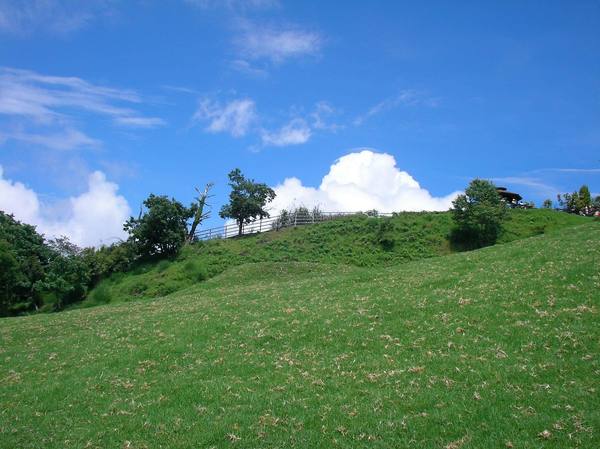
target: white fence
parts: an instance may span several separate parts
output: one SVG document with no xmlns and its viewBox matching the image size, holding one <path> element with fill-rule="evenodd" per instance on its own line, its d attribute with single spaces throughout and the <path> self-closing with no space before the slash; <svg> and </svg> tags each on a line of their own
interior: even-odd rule
<svg viewBox="0 0 600 449">
<path fill-rule="evenodd" d="M 282 229 L 282 228 L 306 225 L 327 221 L 342 217 L 351 216 L 388 217 L 394 215 L 391 213 L 381 213 L 376 211 L 362 212 L 313 212 L 300 210 L 298 211 L 262 219 L 257 219 L 248 224 L 244 224 L 242 228 L 242 235 L 246 235 Z M 202 230 L 196 232 L 195 236 L 197 240 L 207 240 L 219 238 L 227 238 L 234 237 L 239 235 L 239 228 L 236 222 L 219 227 Z"/>
</svg>

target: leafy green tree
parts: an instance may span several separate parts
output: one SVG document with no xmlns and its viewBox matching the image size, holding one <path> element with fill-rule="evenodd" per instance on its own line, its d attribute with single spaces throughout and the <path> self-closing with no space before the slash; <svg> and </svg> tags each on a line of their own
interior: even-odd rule
<svg viewBox="0 0 600 449">
<path fill-rule="evenodd" d="M 13 216 L 0 211 L 0 273 L 0 291 L 2 295 L 0 299 L 0 315 L 8 315 L 39 308 L 42 304 L 42 298 L 37 284 L 44 279 L 46 268 L 48 264 L 50 253 L 49 248 L 45 245 L 43 237 L 37 233 L 35 227 L 15 220 Z"/>
<path fill-rule="evenodd" d="M 124 272 L 131 268 L 135 258 L 135 255 L 129 242 L 121 242 L 106 246 L 102 246 L 98 248 L 84 248 L 82 251 L 82 256 L 90 272 L 91 280 L 91 284 L 94 285 L 102 279 L 107 277 L 116 272 Z"/>
<path fill-rule="evenodd" d="M 564 211 L 570 213 L 584 215 L 592 215 L 595 210 L 594 202 L 592 199 L 589 189 L 587 185 L 582 185 L 579 190 L 572 193 L 560 194 L 557 196 L 559 204 Z"/>
<path fill-rule="evenodd" d="M 591 209 L 592 203 L 592 198 L 589 189 L 587 185 L 582 185 L 579 190 L 578 195 L 578 202 L 577 206 L 579 210 L 579 212 L 585 215 L 589 215 Z"/>
<path fill-rule="evenodd" d="M 230 218 L 235 220 L 238 226 L 238 235 L 242 235 L 243 231 L 243 225 L 250 223 L 258 218 L 269 217 L 269 213 L 265 210 L 265 206 L 275 198 L 276 194 L 269 186 L 263 183 L 258 183 L 251 179 L 246 179 L 239 169 L 233 169 L 228 176 L 230 181 L 229 184 L 231 188 L 229 204 L 223 206 L 220 212 L 221 218 Z"/>
<path fill-rule="evenodd" d="M 547 199 L 543 201 L 542 207 L 545 209 L 552 209 L 553 204 L 552 201 L 553 200 Z"/>
<path fill-rule="evenodd" d="M 11 245 L 7 242 L 2 240 L 0 243 L 0 316 L 4 316 L 8 315 L 11 308 L 16 301 L 17 287 L 23 283 L 24 277 L 19 268 L 19 263 Z"/>
<path fill-rule="evenodd" d="M 84 251 L 69 241 L 67 237 L 61 237 L 48 241 L 48 246 L 51 250 L 51 254 L 45 279 L 38 285 L 46 292 L 47 302 L 50 302 L 55 310 L 60 310 L 68 305 L 84 300 L 92 279 L 90 267 L 85 258 Z"/>
<path fill-rule="evenodd" d="M 502 223 L 506 216 L 507 210 L 506 204 L 499 195 L 493 183 L 485 180 L 475 179 L 469 185 L 463 194 L 458 196 L 453 202 L 452 214 L 458 232 L 453 236 L 475 247 L 483 246 L 495 243 L 502 229 Z"/>
<path fill-rule="evenodd" d="M 187 234 L 187 221 L 196 214 L 197 204 L 187 207 L 173 198 L 151 194 L 143 203 L 147 210 L 136 219 L 132 216 L 125 224 L 123 229 L 129 233 L 128 240 L 137 256 L 144 258 L 151 257 L 164 257 L 173 256 L 177 254 L 185 242 Z"/>
</svg>

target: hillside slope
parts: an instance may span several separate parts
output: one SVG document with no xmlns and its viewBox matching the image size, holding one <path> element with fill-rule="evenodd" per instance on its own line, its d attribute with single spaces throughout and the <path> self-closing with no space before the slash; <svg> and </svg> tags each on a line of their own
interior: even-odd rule
<svg viewBox="0 0 600 449">
<path fill-rule="evenodd" d="M 533 448 L 600 447 L 600 411 L 598 407 L 600 272 L 600 225 L 590 223 L 537 237 L 475 251 L 385 267 L 336 266 L 307 263 L 258 263 L 234 268 L 206 282 L 163 299 L 2 320 L 0 328 L 2 347 L 0 370 L 0 448 L 126 447 L 130 448 L 209 447 L 308 447 Z"/>
<path fill-rule="evenodd" d="M 387 266 L 447 254 L 453 251 L 448 239 L 452 226 L 451 214 L 447 213 L 403 213 L 389 220 L 393 225 L 392 235 L 395 243 L 391 248 L 382 246 L 379 241 L 378 232 L 383 219 L 360 217 L 349 217 L 312 225 L 232 239 L 201 242 L 185 249 L 177 260 L 143 265 L 128 273 L 120 273 L 103 282 L 83 305 L 94 305 L 105 302 L 121 302 L 139 298 L 153 298 L 175 292 L 221 273 L 231 267 L 246 263 L 267 262 L 308 262 L 362 266 Z M 498 243 L 504 243 L 587 222 L 587 218 L 548 210 L 511 210 Z"/>
</svg>

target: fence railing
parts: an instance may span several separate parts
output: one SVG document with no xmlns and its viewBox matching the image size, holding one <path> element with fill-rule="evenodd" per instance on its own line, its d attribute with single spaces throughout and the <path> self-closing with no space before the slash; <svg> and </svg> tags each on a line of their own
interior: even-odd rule
<svg viewBox="0 0 600 449">
<path fill-rule="evenodd" d="M 350 216 L 388 217 L 394 215 L 391 213 L 383 213 L 375 211 L 361 212 L 308 212 L 298 212 L 284 213 L 277 216 L 261 219 L 257 219 L 252 222 L 242 226 L 242 235 L 246 235 L 277 230 L 284 228 L 317 223 L 332 220 L 338 218 Z M 239 228 L 236 223 L 232 223 L 217 227 L 201 230 L 195 233 L 196 240 L 200 240 L 221 239 L 239 236 Z"/>
</svg>

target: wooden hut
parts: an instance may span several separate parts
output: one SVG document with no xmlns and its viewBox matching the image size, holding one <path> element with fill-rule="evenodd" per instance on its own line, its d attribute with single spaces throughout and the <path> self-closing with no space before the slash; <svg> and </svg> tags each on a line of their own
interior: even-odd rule
<svg viewBox="0 0 600 449">
<path fill-rule="evenodd" d="M 499 195 L 508 205 L 512 207 L 516 207 L 520 206 L 520 201 L 522 200 L 522 196 L 520 194 L 508 191 L 506 187 L 497 187 L 496 189 Z"/>
</svg>

